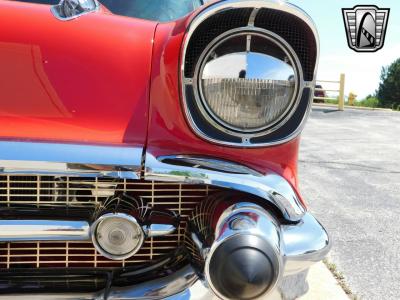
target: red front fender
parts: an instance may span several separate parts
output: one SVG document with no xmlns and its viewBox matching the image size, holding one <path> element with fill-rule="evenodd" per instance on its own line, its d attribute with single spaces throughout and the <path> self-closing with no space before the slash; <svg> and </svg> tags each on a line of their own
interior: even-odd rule
<svg viewBox="0 0 400 300">
<path fill-rule="evenodd" d="M 50 5 L 34 4 L 12 1 L 0 1 L 0 139 L 39 140 L 81 143 L 132 144 L 144 147 L 146 137 L 149 85 L 153 39 L 156 22 L 118 16 L 102 11 L 91 13 L 70 21 L 58 20 L 50 11 Z"/>
</svg>

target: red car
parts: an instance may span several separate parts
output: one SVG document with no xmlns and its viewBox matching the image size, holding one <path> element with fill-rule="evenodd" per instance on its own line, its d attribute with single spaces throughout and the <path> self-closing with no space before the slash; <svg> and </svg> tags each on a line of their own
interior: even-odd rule
<svg viewBox="0 0 400 300">
<path fill-rule="evenodd" d="M 0 298 L 5 299 L 194 299 L 209 299 L 213 294 L 223 299 L 253 299 L 279 292 L 287 299 L 295 293 L 293 282 L 301 286 L 310 265 L 324 258 L 331 246 L 327 232 L 310 213 L 299 192 L 297 169 L 299 137 L 311 107 L 319 47 L 317 32 L 313 22 L 301 9 L 286 3 L 263 0 L 246 1 L 232 0 L 204 2 L 197 0 L 63 0 L 59 3 L 49 0 L 4 1 L 0 2 Z"/>
<path fill-rule="evenodd" d="M 323 103 L 325 102 L 324 99 L 320 99 L 322 98 L 326 98 L 327 97 L 326 92 L 321 85 L 315 85 L 314 96 L 314 102 L 317 103 Z"/>
</svg>

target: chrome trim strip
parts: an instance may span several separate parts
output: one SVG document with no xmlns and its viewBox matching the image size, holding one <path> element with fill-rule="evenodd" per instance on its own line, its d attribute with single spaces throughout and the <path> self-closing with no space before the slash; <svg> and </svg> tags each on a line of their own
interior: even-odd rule
<svg viewBox="0 0 400 300">
<path fill-rule="evenodd" d="M 70 144 L 48 143 L 24 142 L 0 141 L 0 174 L 34 174 L 57 175 L 67 175 L 97 177 L 107 176 L 117 178 L 136 179 L 140 179 L 140 174 L 142 159 L 143 148 L 139 147 L 107 146 Z"/>
<path fill-rule="evenodd" d="M 245 1 L 241 0 L 226 0 L 224 1 L 218 1 L 207 6 L 194 17 L 188 28 L 182 45 L 181 56 L 184 60 L 186 56 L 186 52 L 192 35 L 199 25 L 209 17 L 222 11 L 237 8 L 253 8 L 253 11 L 249 19 L 249 27 L 254 29 L 252 22 L 258 12 L 254 11 L 263 8 L 267 8 L 287 12 L 303 20 L 310 28 L 315 36 L 317 51 L 316 64 L 314 72 L 313 85 L 315 85 L 316 75 L 318 66 L 320 51 L 320 45 L 318 32 L 315 24 L 309 15 L 297 6 L 283 1 L 263 0 L 249 0 Z M 182 102 L 184 107 L 186 119 L 187 119 L 191 127 L 197 135 L 206 140 L 213 143 L 229 146 L 254 148 L 278 145 L 285 143 L 297 137 L 301 132 L 310 113 L 313 101 L 311 95 L 307 109 L 307 111 L 303 117 L 299 126 L 294 132 L 282 139 L 271 142 L 259 144 L 249 144 L 248 139 L 244 138 L 242 143 L 222 142 L 222 141 L 211 138 L 200 130 L 192 119 L 185 99 L 185 83 L 192 78 L 185 78 L 185 64 L 181 62 L 181 68 L 180 73 L 181 81 Z M 314 89 L 309 89 L 312 94 Z"/>
<path fill-rule="evenodd" d="M 167 181 L 174 182 L 182 182 L 196 184 L 206 184 L 240 191 L 260 197 L 268 201 L 280 210 L 283 216 L 290 221 L 299 221 L 305 213 L 306 210 L 302 204 L 296 193 L 291 186 L 284 178 L 277 174 L 272 172 L 264 175 L 241 165 L 234 163 L 220 160 L 186 156 L 168 156 L 156 158 L 147 152 L 145 163 L 145 172 L 144 176 L 145 180 Z"/>
<path fill-rule="evenodd" d="M 174 233 L 176 230 L 176 226 L 175 226 L 171 224 L 149 224 L 151 225 L 146 225 L 142 227 L 143 230 L 147 238 L 157 237 L 166 235 Z"/>
<path fill-rule="evenodd" d="M 32 241 L 83 241 L 90 240 L 90 228 L 88 222 L 84 221 L 71 221 L 49 220 L 0 220 L 0 242 L 9 242 Z"/>
<path fill-rule="evenodd" d="M 176 227 L 171 224 L 151 224 L 140 226 L 137 222 L 135 218 L 124 213 L 110 213 L 103 215 L 90 225 L 87 221 L 73 221 L 61 220 L 39 219 L 32 219 L 4 220 L 0 219 L 0 242 L 35 241 L 87 241 L 92 240 L 95 247 L 101 255 L 114 260 L 119 260 L 123 258 L 119 257 L 114 257 L 103 250 L 99 245 L 95 237 L 95 231 L 98 224 L 103 220 L 109 217 L 118 217 L 134 223 L 141 228 L 143 234 L 140 238 L 139 249 L 142 245 L 145 238 L 149 238 L 163 236 L 176 232 Z M 135 255 L 130 253 L 125 258 Z"/>
<path fill-rule="evenodd" d="M 254 26 L 255 20 L 257 15 L 259 11 L 259 8 L 254 8 L 249 18 L 248 25 L 249 26 Z"/>
</svg>

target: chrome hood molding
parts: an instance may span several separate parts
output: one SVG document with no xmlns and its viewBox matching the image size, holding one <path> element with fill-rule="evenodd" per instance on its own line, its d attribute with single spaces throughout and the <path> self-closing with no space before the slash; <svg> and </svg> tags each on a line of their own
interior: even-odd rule
<svg viewBox="0 0 400 300">
<path fill-rule="evenodd" d="M 69 176 L 106 177 L 130 179 L 141 179 L 141 170 L 145 169 L 143 179 L 148 180 L 205 184 L 244 192 L 262 198 L 279 209 L 285 219 L 292 222 L 297 222 L 302 218 L 306 211 L 295 191 L 285 179 L 276 173 L 270 172 L 264 175 L 245 166 L 222 160 L 203 157 L 196 157 L 180 155 L 174 156 L 155 157 L 150 153 L 146 153 L 144 161 L 142 161 L 143 148 L 63 144 L 16 142 L 0 142 L 0 174 L 35 174 Z"/>
<path fill-rule="evenodd" d="M 46 143 L 3 141 L 0 144 L 0 173 L 5 174 L 33 174 L 81 176 L 94 177 L 110 177 L 132 179 L 139 179 L 142 161 L 143 148 L 133 147 L 101 146 L 74 144 Z"/>
</svg>

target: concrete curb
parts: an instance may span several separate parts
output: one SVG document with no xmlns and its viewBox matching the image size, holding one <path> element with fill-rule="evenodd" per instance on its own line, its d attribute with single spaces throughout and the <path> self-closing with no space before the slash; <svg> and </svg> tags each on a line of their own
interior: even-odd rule
<svg viewBox="0 0 400 300">
<path fill-rule="evenodd" d="M 297 299 L 300 300 L 349 300 L 349 298 L 340 286 L 337 281 L 332 274 L 322 262 L 320 262 L 312 267 L 309 272 L 308 278 L 309 289 L 307 293 L 303 296 Z"/>
</svg>

